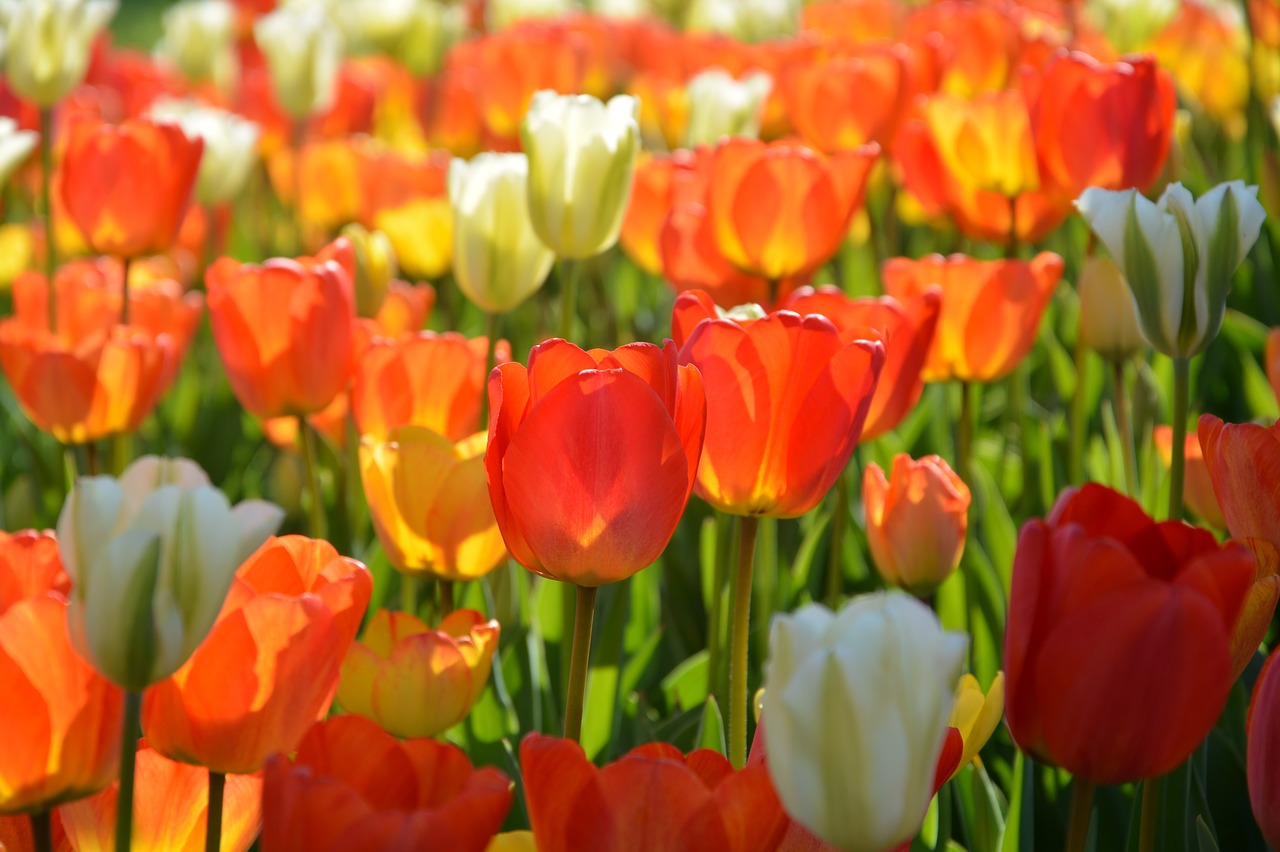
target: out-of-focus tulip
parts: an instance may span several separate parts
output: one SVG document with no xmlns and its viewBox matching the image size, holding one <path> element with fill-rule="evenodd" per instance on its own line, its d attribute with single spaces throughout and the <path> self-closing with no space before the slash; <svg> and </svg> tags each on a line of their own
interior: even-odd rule
<svg viewBox="0 0 1280 852">
<path fill-rule="evenodd" d="M 540 852 L 573 852 L 580 849 L 712 849 L 727 852 L 773 852 L 788 822 L 765 766 L 756 763 L 736 772 L 724 756 L 704 748 L 686 756 L 668 743 L 654 743 L 637 748 L 602 769 L 594 766 L 576 742 L 532 733 L 521 742 L 520 755 L 531 824 Z"/>
<path fill-rule="evenodd" d="M 1030 118 L 1022 95 L 1014 90 L 980 95 L 971 100 L 941 94 L 929 98 L 924 109 L 926 122 L 945 166 L 949 172 L 975 189 L 1012 197 L 1040 187 L 1039 167 L 1031 134 Z"/>
<path fill-rule="evenodd" d="M 162 16 L 163 30 L 154 52 L 177 68 L 187 80 L 198 82 L 212 82 L 222 91 L 229 91 L 236 81 L 238 70 L 234 41 L 236 37 L 237 11 L 235 4 L 226 0 L 183 0 L 165 10 Z"/>
<path fill-rule="evenodd" d="M 463 7 L 430 0 L 356 0 L 341 4 L 336 10 L 342 17 L 348 35 L 361 44 L 395 59 L 417 78 L 438 74 L 449 47 L 460 38 L 465 24 Z"/>
<path fill-rule="evenodd" d="M 707 294 L 694 290 L 677 297 L 671 324 L 683 364 L 693 364 L 704 379 L 707 395 L 707 438 L 697 473 L 697 494 L 716 508 L 735 514 L 794 518 L 809 511 L 819 503 L 843 470 L 859 439 L 884 360 L 884 345 L 877 341 L 845 340 L 832 322 L 820 314 L 804 316 L 782 310 L 759 319 L 723 318 Z"/>
<path fill-rule="evenodd" d="M 394 247 L 387 235 L 379 230 L 369 230 L 357 223 L 351 223 L 342 229 L 342 234 L 351 244 L 354 257 L 353 284 L 357 316 L 368 318 L 376 316 L 399 272 L 398 262 Z M 434 302 L 434 290 L 432 290 L 432 302 Z"/>
<path fill-rule="evenodd" d="M 15 170 L 23 163 L 34 148 L 38 140 L 38 135 L 35 131 L 19 130 L 17 122 L 10 118 L 2 117 L 0 121 L 0 188 L 5 185 Z"/>
<path fill-rule="evenodd" d="M 400 206 L 382 210 L 375 216 L 375 226 L 388 235 L 394 247 L 401 266 L 407 274 L 416 279 L 438 279 L 450 270 L 452 259 L 454 219 L 449 201 L 445 197 L 415 198 Z"/>
<path fill-rule="evenodd" d="M 1201 417 L 1198 426 L 1198 443 L 1211 484 L 1213 505 L 1220 508 L 1219 528 L 1225 527 L 1233 537 L 1252 550 L 1255 558 L 1255 578 L 1232 636 L 1232 670 L 1235 677 L 1239 676 L 1257 651 L 1268 630 L 1280 595 L 1280 505 L 1274 493 L 1274 477 L 1280 468 L 1280 428 L 1274 425 L 1268 428 L 1253 424 L 1228 424 L 1207 413 Z M 1188 492 L 1190 488 L 1192 466 L 1188 464 Z"/>
<path fill-rule="evenodd" d="M 485 852 L 537 852 L 537 847 L 532 831 L 513 831 L 499 834 L 493 838 Z"/>
<path fill-rule="evenodd" d="M 1101 0 L 1089 0 L 1086 5 L 1088 16 L 1094 24 L 1100 28 L 1108 41 L 1118 52 L 1129 53 L 1143 49 L 1150 43 L 1152 37 L 1166 26 L 1181 4 L 1173 0 Z"/>
<path fill-rule="evenodd" d="M 136 692 L 178 670 L 207 635 L 222 607 L 237 567 L 284 519 L 279 508 L 261 501 L 246 501 L 233 509 L 195 462 L 146 456 L 129 465 L 118 480 L 108 476 L 82 477 L 69 494 L 58 518 L 58 546 L 74 588 L 67 616 L 75 646 L 112 682 Z"/>
<path fill-rule="evenodd" d="M 1065 267 L 1062 258 L 1046 251 L 1030 261 L 1003 260 L 985 261 L 961 255 L 934 255 L 918 260 L 895 258 L 884 264 L 883 273 L 885 292 L 899 299 L 907 299 L 937 285 L 942 289 L 942 307 L 935 335 L 923 373 L 926 382 L 952 380 L 991 382 L 1007 376 L 1028 353 L 1035 342 L 1041 318 Z"/>
<path fill-rule="evenodd" d="M 196 182 L 196 198 L 201 204 L 209 205 L 229 202 L 239 196 L 257 159 L 258 126 L 233 113 L 189 100 L 161 100 L 152 105 L 151 116 L 176 122 L 188 138 L 201 140 L 204 146 Z"/>
<path fill-rule="evenodd" d="M 799 24 L 801 3 L 797 0 L 690 0 L 685 11 L 684 26 L 687 31 L 695 33 L 704 32 L 725 34 L 744 42 L 751 43 L 772 39 L 781 39 L 795 34 Z"/>
<path fill-rule="evenodd" d="M 663 266 L 659 241 L 675 201 L 673 184 L 679 180 L 678 171 L 691 163 L 689 153 L 678 151 L 668 155 L 642 155 L 635 168 L 631 193 L 620 233 L 620 245 L 629 258 L 639 267 L 651 275 L 662 275 Z"/>
<path fill-rule="evenodd" d="M 22 98 L 45 108 L 50 108 L 83 81 L 88 67 L 92 42 L 106 26 L 118 8 L 115 0 L 5 0 L 0 5 L 0 22 L 4 35 L 4 69 L 8 85 Z"/>
<path fill-rule="evenodd" d="M 454 160 L 449 170 L 449 198 L 454 210 L 453 247 L 453 272 L 459 287 L 469 300 L 488 313 L 506 313 L 521 304 L 542 286 L 556 257 L 540 239 L 530 217 L 528 196 L 529 162 L 524 154 L 481 153 L 470 161 Z"/>
<path fill-rule="evenodd" d="M 582 259 L 598 255 L 617 242 L 630 191 L 633 168 L 640 145 L 636 98 L 618 95 L 606 104 L 589 95 L 560 95 L 548 90 L 536 92 L 520 129 L 521 139 L 528 158 L 528 207 L 535 233 L 561 258 Z"/>
<path fill-rule="evenodd" d="M 485 7 L 485 20 L 488 30 L 495 31 L 506 29 L 522 21 L 556 18 L 571 11 L 573 7 L 571 0 L 487 0 Z"/>
<path fill-rule="evenodd" d="M 1273 847 L 1280 847 L 1280 731 L 1275 722 L 1280 715 L 1280 651 L 1271 655 L 1260 673 L 1253 692 L 1246 721 L 1248 786 L 1253 814 L 1267 842 Z"/>
<path fill-rule="evenodd" d="M 890 477 L 875 463 L 869 464 L 863 474 L 863 493 L 868 541 L 875 566 L 884 580 L 918 595 L 928 595 L 958 567 L 963 552 L 968 523 L 970 490 L 941 457 L 934 455 L 915 460 L 904 453 L 894 456 Z"/>
<path fill-rule="evenodd" d="M 483 852 L 503 822 L 512 801 L 511 782 L 495 768 L 474 769 L 464 753 L 454 746 L 427 739 L 396 740 L 373 723 L 355 716 L 340 716 L 315 724 L 304 738 L 291 762 L 281 754 L 270 759 L 264 776 L 262 849 L 266 852 L 336 852 L 355 849 L 438 848 L 459 852 Z"/>
<path fill-rule="evenodd" d="M 1231 633 L 1254 577 L 1253 558 L 1237 544 L 1220 545 L 1209 532 L 1177 522 L 1155 523 L 1136 502 L 1099 484 L 1065 491 L 1046 520 L 1033 519 L 1022 527 L 1016 551 L 1004 651 L 1007 680 L 1007 721 L 1015 742 L 1037 760 L 1053 763 L 1094 784 L 1115 784 L 1163 775 L 1181 763 L 1203 739 L 1222 711 L 1231 686 Z M 1177 714 L 1164 712 L 1170 705 L 1181 708 Z"/>
<path fill-rule="evenodd" d="M 401 738 L 437 736 L 464 719 L 486 686 L 499 639 L 499 624 L 472 610 L 460 609 L 447 614 L 435 630 L 411 614 L 381 610 L 375 613 L 359 642 L 353 645 L 342 664 L 337 697 L 343 711 L 375 721 L 386 731 Z"/>
<path fill-rule="evenodd" d="M 802 287 L 782 302 L 781 309 L 802 314 L 822 314 L 834 323 L 846 341 L 857 339 L 881 340 L 885 347 L 885 358 L 862 432 L 862 440 L 870 440 L 890 431 L 914 408 L 923 390 L 922 371 L 935 334 L 941 303 L 940 291 L 929 290 L 902 302 L 890 297 L 853 299 L 836 287 L 828 285 L 817 288 Z"/>
<path fill-rule="evenodd" d="M 792 122 L 800 134 L 814 147 L 828 153 L 851 149 L 874 141 L 886 146 L 891 143 L 894 130 L 907 107 L 906 47 L 897 46 L 887 49 L 878 47 L 820 62 L 799 64 L 787 70 L 781 81 L 781 90 Z"/>
<path fill-rule="evenodd" d="M 490 423 L 485 462 L 492 505 L 504 539 L 513 558 L 535 573 L 581 586 L 596 586 L 625 579 L 651 564 L 666 547 L 685 508 L 697 475 L 707 417 L 703 383 L 697 369 L 678 365 L 675 345 L 630 344 L 614 350 L 584 350 L 555 338 L 532 348 L 527 366 L 513 362 L 498 366 L 489 378 Z"/>
<path fill-rule="evenodd" d="M 1269 333 L 1265 345 L 1264 356 L 1266 375 L 1278 401 L 1280 401 L 1280 328 L 1273 328 Z"/>
<path fill-rule="evenodd" d="M 274 91 L 281 105 L 296 121 L 326 109 L 333 103 L 342 49 L 341 33 L 323 8 L 309 4 L 291 4 L 282 6 L 257 20 L 254 25 L 254 37 L 270 68 Z"/>
<path fill-rule="evenodd" d="M 882 593 L 853 598 L 837 614 L 816 603 L 773 620 L 765 679 L 762 719 L 767 722 L 768 768 L 786 811 L 821 839 L 851 852 L 881 852 L 916 835 L 934 791 L 936 767 L 954 702 L 954 691 L 963 663 L 968 637 L 945 631 L 928 607 L 903 594 Z M 841 726 L 841 736 L 828 735 L 832 724 Z"/>
<path fill-rule="evenodd" d="M 134 852 L 200 852 L 205 849 L 209 774 L 205 768 L 169 760 L 147 745 L 146 740 L 139 740 L 134 777 L 134 811 L 131 845 Z M 119 782 L 114 780 L 109 787 L 93 797 L 62 806 L 57 812 L 72 850 L 113 850 Z M 248 852 L 262 823 L 262 779 L 260 775 L 238 776 L 226 777 L 222 815 L 222 851 L 227 852 Z"/>
<path fill-rule="evenodd" d="M 862 202 L 866 179 L 879 153 L 879 146 L 871 145 L 825 157 L 807 148 L 788 142 L 767 144 L 755 140 L 735 139 L 720 143 L 712 160 L 708 208 L 718 248 L 738 268 L 773 281 L 811 271 L 833 256 L 847 237 L 851 217 Z"/>
<path fill-rule="evenodd" d="M 1137 309 L 1132 292 L 1120 269 L 1110 257 L 1094 256 L 1085 261 L 1077 284 L 1080 304 L 1080 332 L 1086 344 L 1104 358 L 1114 362 L 1123 362 L 1137 354 L 1146 343 L 1139 326 Z"/>
<path fill-rule="evenodd" d="M 703 144 L 715 144 L 724 136 L 758 137 L 760 130 L 760 116 L 765 99 L 773 84 L 768 74 L 760 72 L 750 74 L 739 81 L 723 69 L 713 68 L 694 76 L 686 86 L 689 116 L 682 147 L 693 148 Z"/>
<path fill-rule="evenodd" d="M 1162 66 L 1170 69 L 1182 93 L 1220 125 L 1229 137 L 1237 139 L 1243 135 L 1247 125 L 1245 111 L 1249 95 L 1249 43 L 1238 7 L 1195 1 L 1174 4 L 1177 13 L 1163 31 L 1142 48 L 1153 53 Z"/>
<path fill-rule="evenodd" d="M 1186 434 L 1184 457 L 1185 461 L 1184 506 L 1205 524 L 1219 530 L 1225 530 L 1227 525 L 1217 501 L 1207 464 L 1202 452 L 1200 439 L 1197 433 Z M 1167 425 L 1156 425 L 1153 432 L 1153 442 L 1166 469 L 1170 466 L 1172 458 L 1172 427 Z"/>
<path fill-rule="evenodd" d="M 1172 358 L 1187 359 L 1203 351 L 1218 333 L 1222 323 L 1231 277 L 1258 238 L 1266 214 L 1257 199 L 1258 188 L 1233 181 L 1216 186 L 1197 200 L 1178 182 L 1167 187 L 1158 202 L 1152 202 L 1133 189 L 1121 192 L 1090 188 L 1076 201 L 1078 209 L 1124 273 L 1136 301 L 1142 331 L 1154 349 Z"/>
<path fill-rule="evenodd" d="M 378 538 L 391 564 L 399 571 L 458 580 L 477 580 L 504 562 L 507 554 L 489 498 L 484 462 L 487 433 L 480 432 L 456 443 L 429 429 L 409 424 L 392 429 L 384 439 L 363 438 L 360 448 L 361 478 Z"/>
<path fill-rule="evenodd" d="M 213 772 L 243 774 L 260 770 L 271 753 L 293 751 L 312 723 L 326 715 L 337 687 L 340 665 L 357 632 L 372 591 L 372 577 L 360 562 L 340 556 L 329 542 L 294 536 L 270 539 L 237 569 L 227 600 L 211 631 L 189 660 L 174 675 L 146 690 L 141 725 L 152 747 L 169 757 L 205 766 Z"/>
<path fill-rule="evenodd" d="M 62 165 L 61 194 L 66 209 L 89 245 L 97 252 L 127 259 L 166 251 L 176 239 L 195 184 L 204 145 L 200 139 L 190 139 L 177 124 L 132 118 L 115 127 L 87 118 L 72 125 Z"/>
<path fill-rule="evenodd" d="M 0 535 L 0 696 L 0 719 L 11 745 L 0 752 L 0 813 L 35 812 L 88 795 L 107 785 L 117 774 L 122 703 L 119 691 L 93 669 L 73 648 L 67 625 L 67 599 L 70 583 L 62 569 L 57 543 L 50 533 L 25 532 Z"/>
<path fill-rule="evenodd" d="M 259 266 L 221 257 L 206 273 L 209 310 L 214 339 L 236 397 L 249 412 L 261 418 L 314 413 L 326 407 L 346 386 L 352 374 L 354 302 L 349 244 L 342 238 L 315 258 L 273 259 Z"/>
</svg>

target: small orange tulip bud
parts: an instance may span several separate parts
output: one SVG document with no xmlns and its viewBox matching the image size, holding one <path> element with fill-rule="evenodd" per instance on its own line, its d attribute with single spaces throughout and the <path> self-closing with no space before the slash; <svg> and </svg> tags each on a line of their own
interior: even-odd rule
<svg viewBox="0 0 1280 852">
<path fill-rule="evenodd" d="M 916 461 L 904 453 L 895 455 L 889 479 L 878 465 L 871 463 L 865 470 L 863 481 L 863 500 L 866 508 L 868 541 L 875 566 L 887 583 L 902 587 L 918 595 L 927 595 L 949 577 L 959 564 L 963 552 L 968 523 L 970 492 L 967 486 L 939 456 L 931 455 Z"/>
</svg>

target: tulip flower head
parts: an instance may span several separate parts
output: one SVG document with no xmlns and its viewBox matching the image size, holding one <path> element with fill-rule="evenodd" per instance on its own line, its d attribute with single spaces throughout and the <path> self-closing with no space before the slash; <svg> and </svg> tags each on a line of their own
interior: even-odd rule
<svg viewBox="0 0 1280 852">
<path fill-rule="evenodd" d="M 260 133 L 257 125 L 231 112 L 203 105 L 196 101 L 167 99 L 157 101 L 149 112 L 154 117 L 176 121 L 188 138 L 202 140 L 204 147 L 196 183 L 196 199 L 206 205 L 226 203 L 237 197 L 243 189 L 257 157 L 257 144 Z"/>
<path fill-rule="evenodd" d="M 682 147 L 691 149 L 703 144 L 715 144 L 723 136 L 758 137 L 760 130 L 760 119 L 765 99 L 771 89 L 772 81 L 768 74 L 757 72 L 738 80 L 722 69 L 713 68 L 696 75 L 686 85 L 689 116 Z"/>
<path fill-rule="evenodd" d="M 1257 199 L 1258 188 L 1234 181 L 1217 185 L 1197 201 L 1179 182 L 1168 186 L 1158 201 L 1153 203 L 1135 190 L 1117 191 L 1089 188 L 1077 199 L 1076 206 L 1122 270 L 1134 296 L 1143 333 L 1154 349 L 1172 358 L 1185 359 L 1201 353 L 1216 336 L 1222 324 L 1231 277 L 1258 238 L 1266 214 Z"/>
<path fill-rule="evenodd" d="M 228 0 L 183 0 L 166 9 L 162 17 L 163 33 L 156 45 L 155 52 L 177 68 L 186 79 L 196 82 L 212 82 L 224 91 L 229 91 L 239 74 L 234 41 L 236 36 L 237 6 Z"/>
<path fill-rule="evenodd" d="M 280 103 L 293 119 L 301 119 L 326 109 L 333 103 L 342 49 L 341 33 L 324 9 L 314 4 L 286 4 L 257 20 L 254 26 L 254 37 L 270 68 L 275 92 Z"/>
<path fill-rule="evenodd" d="M 92 43 L 117 11 L 117 0 L 3 0 L 0 4 L 0 29 L 4 34 L 4 68 L 7 82 L 18 95 L 45 108 L 50 108 L 83 81 L 88 67 Z"/>
<path fill-rule="evenodd" d="M 1265 839 L 1273 847 L 1280 847 L 1280 728 L 1277 724 L 1280 712 L 1280 652 L 1274 652 L 1266 662 L 1256 682 L 1249 707 L 1246 725 L 1248 786 L 1252 810 Z"/>
</svg>

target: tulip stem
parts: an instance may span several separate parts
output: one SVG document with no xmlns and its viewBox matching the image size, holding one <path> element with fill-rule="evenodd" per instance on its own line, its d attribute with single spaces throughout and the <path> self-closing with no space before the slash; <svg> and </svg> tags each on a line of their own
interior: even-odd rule
<svg viewBox="0 0 1280 852">
<path fill-rule="evenodd" d="M 1019 242 L 1017 208 L 1017 195 L 1009 195 L 1008 200 L 1009 228 L 1005 256 L 1009 260 L 1016 260 L 1019 252 Z"/>
<path fill-rule="evenodd" d="M 132 260 L 131 258 L 126 257 L 121 259 L 121 266 L 122 296 L 120 318 L 120 325 L 126 325 L 129 323 L 130 312 L 129 295 L 129 277 Z"/>
<path fill-rule="evenodd" d="M 454 585 L 452 581 L 448 579 L 443 578 L 439 580 L 439 617 L 443 618 L 453 612 L 455 608 L 455 596 Z"/>
<path fill-rule="evenodd" d="M 142 692 L 138 690 L 126 690 L 124 698 L 124 709 L 121 738 L 119 785 L 115 830 L 115 850 L 131 850 L 131 842 L 137 741 L 140 723 Z"/>
<path fill-rule="evenodd" d="M 409 615 L 417 616 L 419 607 L 419 590 L 420 582 L 417 577 L 407 574 L 400 574 L 401 610 Z"/>
<path fill-rule="evenodd" d="M 1095 788 L 1092 783 L 1078 777 L 1074 780 L 1070 811 L 1070 815 L 1065 852 L 1086 852 Z"/>
<path fill-rule="evenodd" d="M 961 397 L 959 418 L 956 435 L 956 472 L 964 481 L 968 482 L 973 428 L 972 395 L 971 387 L 969 381 L 961 381 L 960 386 Z"/>
<path fill-rule="evenodd" d="M 1168 517 L 1172 520 L 1180 520 L 1182 515 L 1185 457 L 1186 423 L 1188 414 L 1189 398 L 1189 358 L 1175 358 L 1173 362 L 1174 370 L 1174 398 L 1173 402 L 1171 475 L 1170 484 Z"/>
<path fill-rule="evenodd" d="M 488 377 L 495 367 L 497 341 L 500 335 L 500 324 L 501 316 L 496 313 L 486 313 L 486 327 L 487 351 L 485 365 L 485 378 L 486 384 L 481 396 L 481 407 L 480 426 L 487 429 L 489 410 L 487 387 Z"/>
<path fill-rule="evenodd" d="M 825 602 L 828 607 L 835 610 L 838 606 L 843 587 L 843 543 L 850 501 L 848 475 L 848 470 L 840 472 L 835 484 L 835 503 L 833 509 Z"/>
<path fill-rule="evenodd" d="M 1143 781 L 1143 786 L 1140 816 L 1138 848 L 1139 852 L 1154 852 L 1155 848 L 1158 804 L 1161 792 L 1161 778 L 1149 778 Z"/>
<path fill-rule="evenodd" d="M 725 707 L 725 686 L 723 680 L 725 627 L 724 622 L 724 601 L 729 562 L 732 558 L 732 516 L 717 511 L 715 518 L 716 545 L 712 570 L 711 596 L 707 630 L 708 666 L 708 693 L 716 697 L 719 706 Z"/>
<path fill-rule="evenodd" d="M 84 445 L 86 454 L 86 468 L 88 476 L 96 476 L 101 472 L 100 467 L 98 450 L 96 442 L 92 441 L 86 441 Z"/>
<path fill-rule="evenodd" d="M 327 532 L 322 493 L 318 470 L 318 454 L 314 435 L 304 416 L 298 416 L 298 431 L 302 446 L 302 453 L 310 496 L 309 513 L 310 533 L 313 538 L 320 539 L 326 538 Z"/>
<path fill-rule="evenodd" d="M 222 828 L 223 807 L 226 778 L 225 774 L 210 770 L 208 774 L 208 797 L 205 852 L 220 852 Z"/>
<path fill-rule="evenodd" d="M 562 259 L 560 263 L 559 272 L 561 292 L 560 337 L 566 340 L 572 340 L 578 289 L 579 265 L 577 261 Z"/>
<path fill-rule="evenodd" d="M 57 297 L 54 285 L 54 278 L 57 265 L 57 257 L 51 185 L 53 165 L 52 148 L 53 122 L 52 110 L 48 108 L 40 109 L 40 130 L 41 188 L 45 235 L 45 272 L 48 298 L 47 304 L 49 331 L 56 332 L 57 326 Z"/>
<path fill-rule="evenodd" d="M 747 676 L 749 628 L 753 563 L 759 517 L 743 515 L 739 522 L 739 545 L 737 573 L 733 583 L 732 632 L 730 644 L 731 655 L 729 719 L 729 742 L 730 758 L 735 769 L 741 769 L 746 761 L 748 694 Z"/>
<path fill-rule="evenodd" d="M 576 586 L 575 614 L 565 716 L 564 737 L 578 743 L 581 738 L 581 733 L 594 613 L 597 587 Z"/>
<path fill-rule="evenodd" d="M 32 814 L 30 819 L 33 841 L 34 852 L 53 852 L 51 820 L 51 811 L 46 809 Z"/>
<path fill-rule="evenodd" d="M 1126 480 L 1126 491 L 1131 497 L 1137 493 L 1139 484 L 1132 423 L 1130 418 L 1126 384 L 1124 362 L 1120 360 L 1112 361 L 1114 386 L 1114 404 L 1117 427 L 1120 437 Z"/>
</svg>

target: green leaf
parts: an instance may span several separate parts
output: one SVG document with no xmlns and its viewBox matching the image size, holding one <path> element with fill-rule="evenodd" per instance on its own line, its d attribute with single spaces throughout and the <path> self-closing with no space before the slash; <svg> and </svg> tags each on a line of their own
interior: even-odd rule
<svg viewBox="0 0 1280 852">
<path fill-rule="evenodd" d="M 727 750 L 723 718 L 717 702 L 714 696 L 708 696 L 700 722 L 697 737 L 697 747 L 713 750 L 722 755 L 726 754 Z"/>
<path fill-rule="evenodd" d="M 663 680 L 661 686 L 667 704 L 671 709 L 687 710 L 699 707 L 707 698 L 709 690 L 709 653 L 704 649 L 694 654 L 676 666 Z"/>
<path fill-rule="evenodd" d="M 1202 816 L 1197 816 L 1196 825 L 1197 836 L 1199 852 L 1219 852 L 1219 847 L 1212 831 L 1206 823 Z"/>
<path fill-rule="evenodd" d="M 630 586 L 625 582 L 608 587 L 607 593 L 600 596 L 607 601 L 603 607 L 607 613 L 599 637 L 592 650 L 592 663 L 588 671 L 581 737 L 581 744 L 589 759 L 594 760 L 605 752 L 606 748 L 616 743 L 621 711 L 619 699 L 620 669 L 624 662 L 624 649 L 623 642 L 627 620 Z"/>
<path fill-rule="evenodd" d="M 999 848 L 1000 852 L 1034 852 L 1034 821 L 1033 817 L 1034 789 L 1034 763 L 1028 759 L 1019 751 L 1015 756 L 1013 780 L 1011 786 L 1011 793 L 1003 833 L 1000 839 Z"/>
<path fill-rule="evenodd" d="M 995 852 L 999 851 L 1006 824 L 1001 808 L 1001 795 L 991 780 L 981 762 L 975 761 L 968 772 L 973 804 L 973 833 L 970 839 L 970 844 L 974 852 Z"/>
</svg>

